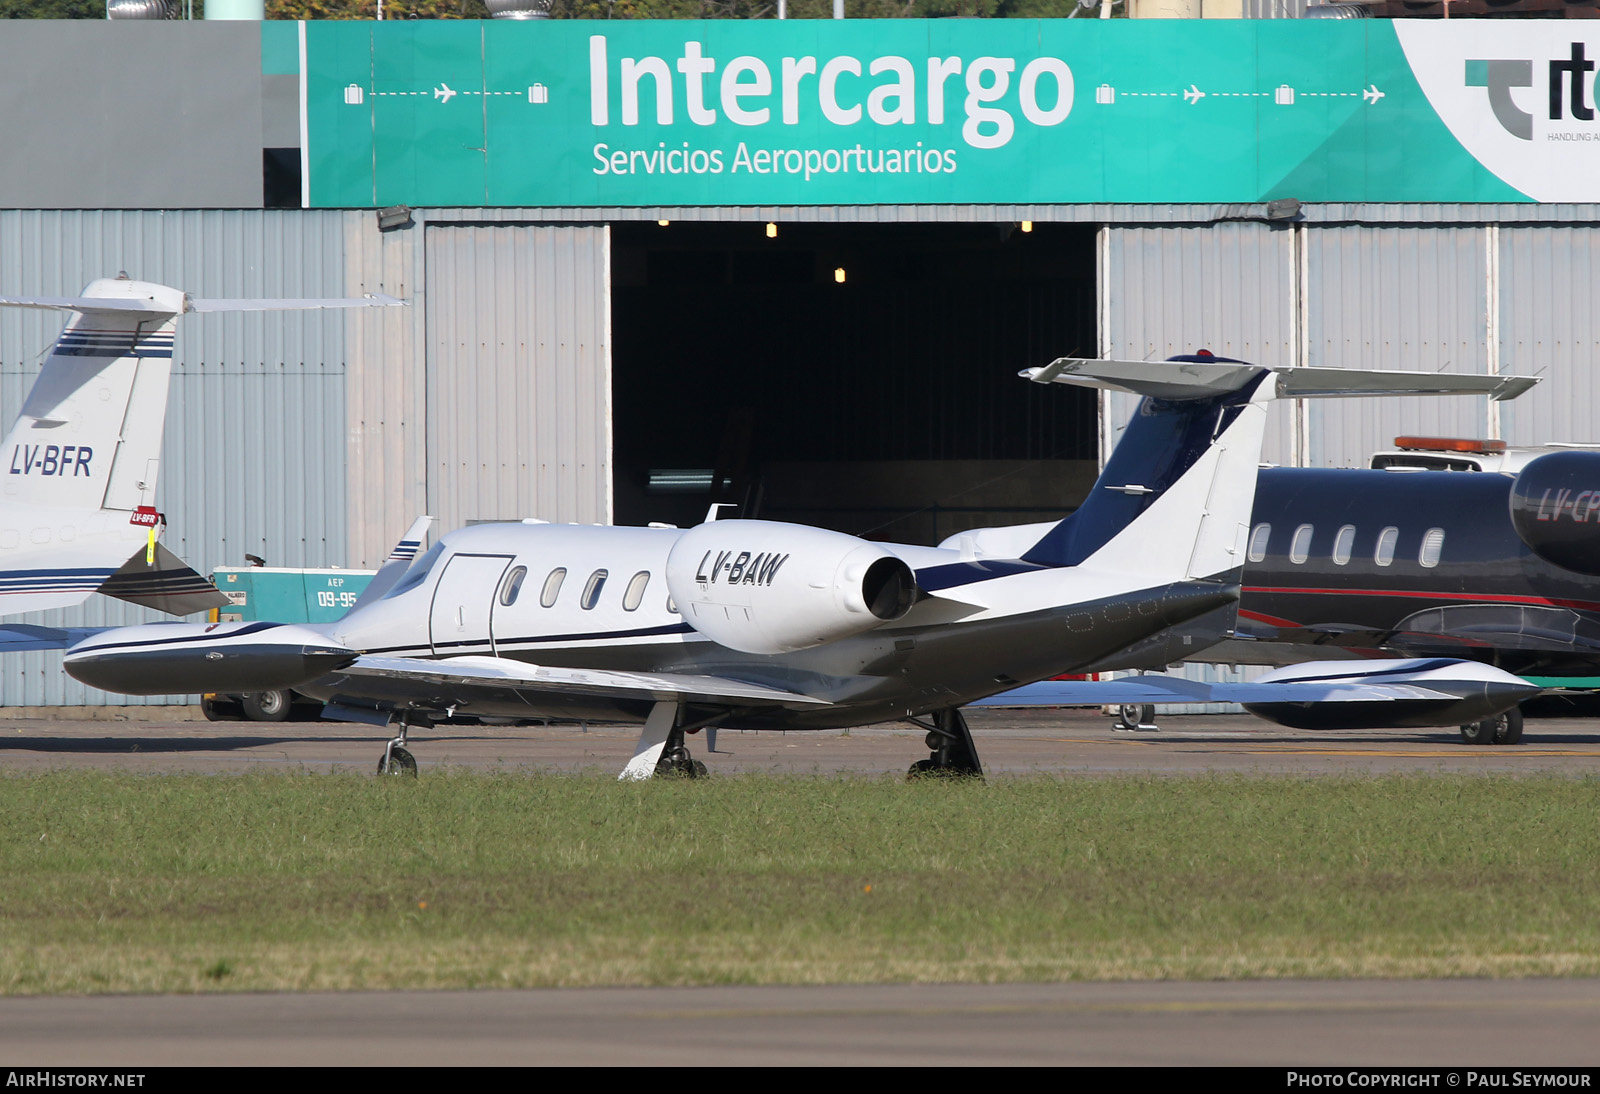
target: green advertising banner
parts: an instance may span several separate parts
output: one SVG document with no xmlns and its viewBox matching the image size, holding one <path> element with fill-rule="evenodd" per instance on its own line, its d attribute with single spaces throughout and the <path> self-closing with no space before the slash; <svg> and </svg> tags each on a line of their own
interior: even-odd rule
<svg viewBox="0 0 1600 1094">
<path fill-rule="evenodd" d="M 1285 196 L 1316 202 L 1600 201 L 1600 123 L 1593 124 L 1593 53 L 1600 54 L 1600 32 L 1560 21 L 1028 20 L 712 21 L 311 22 L 302 25 L 307 184 L 311 206 L 570 206 L 1257 202 Z"/>
</svg>

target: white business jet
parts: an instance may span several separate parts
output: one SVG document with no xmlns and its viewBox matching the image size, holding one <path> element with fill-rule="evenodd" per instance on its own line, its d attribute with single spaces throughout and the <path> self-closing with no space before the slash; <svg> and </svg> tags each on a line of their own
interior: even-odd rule
<svg viewBox="0 0 1600 1094">
<path fill-rule="evenodd" d="M 961 706 L 1060 673 L 1167 664 L 1222 638 L 1233 626 L 1268 401 L 1281 397 L 1360 394 L 1518 394 L 1532 382 L 1512 377 L 1267 368 L 1203 354 L 1162 363 L 1063 359 L 1023 373 L 1027 379 L 1125 390 L 1145 397 L 1085 504 L 1059 523 L 971 531 L 942 547 L 874 543 L 825 529 L 756 520 L 713 520 L 690 529 L 494 523 L 452 531 L 408 566 L 392 561 L 344 619 L 327 625 L 148 625 L 111 630 L 74 646 L 64 661 L 70 675 L 98 687 L 135 694 L 293 688 L 328 702 L 328 716 L 398 727 L 380 762 L 381 773 L 415 773 L 407 729 L 461 720 L 582 720 L 643 722 L 641 737 L 623 778 L 704 771 L 685 749 L 685 734 L 707 726 L 815 731 L 902 719 L 926 728 L 930 754 L 912 773 L 982 773 Z M 1479 705 L 1503 710 L 1537 689 L 1509 676 L 1473 691 Z M 1298 682 L 1277 696 L 1303 702 L 1351 685 Z M 421 521 L 404 538 L 407 551 L 421 543 Z M 1383 695 L 1382 683 L 1363 687 L 1366 702 Z M 1414 685 L 1389 698 L 1416 698 Z"/>
</svg>

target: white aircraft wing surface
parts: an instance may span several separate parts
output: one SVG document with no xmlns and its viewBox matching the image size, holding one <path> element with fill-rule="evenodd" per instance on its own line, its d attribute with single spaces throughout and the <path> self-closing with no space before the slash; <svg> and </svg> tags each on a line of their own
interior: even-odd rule
<svg viewBox="0 0 1600 1094">
<path fill-rule="evenodd" d="M 1050 680 L 1028 685 L 969 704 L 975 706 L 1044 706 L 1199 703 L 1251 703 L 1370 702 L 1426 699 L 1451 700 L 1457 696 L 1416 684 L 1402 683 L 1307 682 L 1281 683 L 1210 683 L 1160 676 L 1136 676 L 1113 680 L 1097 681 Z"/>
<path fill-rule="evenodd" d="M 459 692 L 465 700 L 478 688 L 502 692 L 509 689 L 525 693 L 534 701 L 539 694 L 555 697 L 564 695 L 651 700 L 725 703 L 739 700 L 766 705 L 800 708 L 829 705 L 827 701 L 785 690 L 717 676 L 666 673 L 646 673 L 533 665 L 504 658 L 472 656 L 435 660 L 364 655 L 351 665 L 338 671 L 343 675 L 431 683 Z"/>
</svg>

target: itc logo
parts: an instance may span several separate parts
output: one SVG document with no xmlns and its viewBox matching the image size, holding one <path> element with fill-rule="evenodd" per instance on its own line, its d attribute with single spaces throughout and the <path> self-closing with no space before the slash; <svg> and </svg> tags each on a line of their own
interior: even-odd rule
<svg viewBox="0 0 1600 1094">
<path fill-rule="evenodd" d="M 1512 99 L 1511 89 L 1533 87 L 1533 62 L 1529 60 L 1469 60 L 1465 68 L 1465 85 L 1469 87 L 1486 87 L 1491 108 L 1496 118 L 1508 133 L 1523 140 L 1533 140 L 1533 115 L 1519 108 Z M 1549 117 L 1551 121 L 1561 121 L 1568 110 L 1574 120 L 1589 121 L 1594 120 L 1589 74 L 1595 70 L 1595 63 L 1585 57 L 1585 43 L 1573 42 L 1569 60 L 1551 60 L 1548 67 Z"/>
</svg>

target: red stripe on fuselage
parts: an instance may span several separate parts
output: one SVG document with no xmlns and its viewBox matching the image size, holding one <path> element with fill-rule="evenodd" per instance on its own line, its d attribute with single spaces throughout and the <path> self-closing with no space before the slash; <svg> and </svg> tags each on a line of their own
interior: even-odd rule
<svg viewBox="0 0 1600 1094">
<path fill-rule="evenodd" d="M 1482 603 L 1502 603 L 1565 607 L 1579 610 L 1600 611 L 1600 602 L 1549 598 L 1524 595 L 1439 592 L 1336 588 L 1279 587 L 1244 587 L 1243 594 L 1338 596 L 1344 597 L 1395 598 L 1442 600 L 1465 604 Z M 1262 616 L 1263 621 L 1272 621 Z"/>
</svg>

